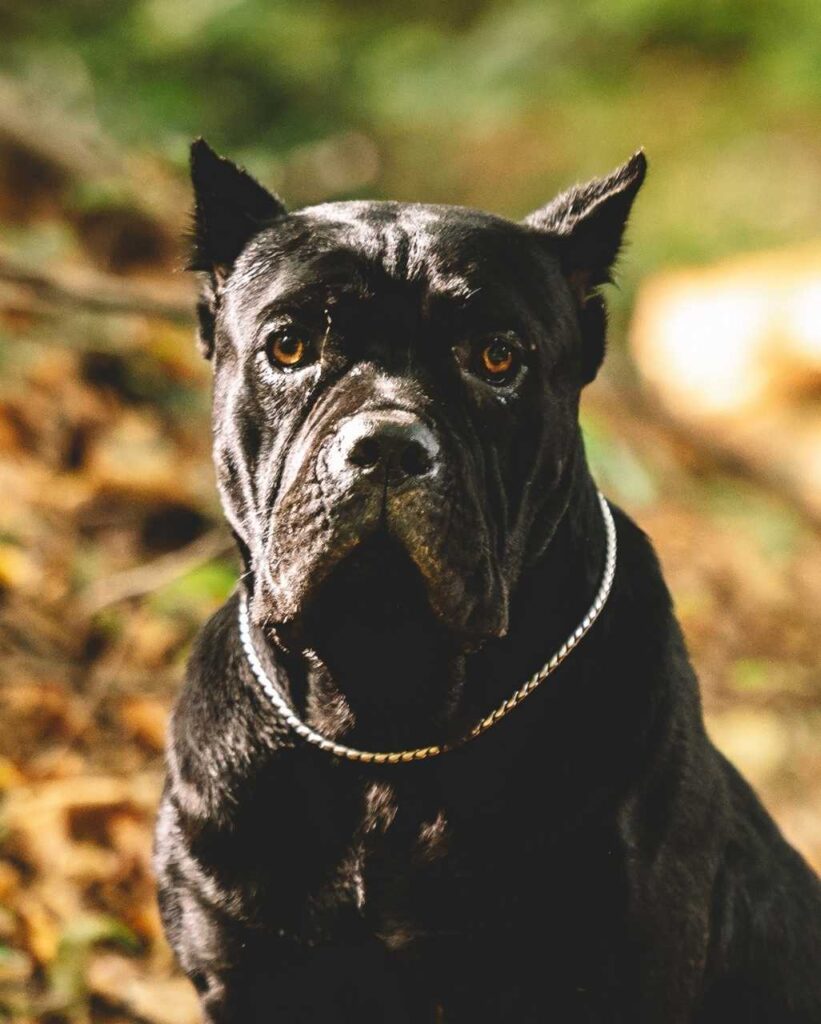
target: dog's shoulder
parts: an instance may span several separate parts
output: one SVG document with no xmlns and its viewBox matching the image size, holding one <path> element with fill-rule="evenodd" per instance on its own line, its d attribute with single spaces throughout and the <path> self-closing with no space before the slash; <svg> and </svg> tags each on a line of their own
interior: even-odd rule
<svg viewBox="0 0 821 1024">
<path fill-rule="evenodd" d="M 714 751 L 724 780 L 725 807 L 719 863 L 712 890 L 709 957 L 703 1019 L 708 1022 L 731 1019 L 742 1006 L 749 1014 L 749 1019 L 786 1021 L 804 1024 L 821 1019 L 821 882 L 799 854 L 789 844 L 748 783 L 720 752 Z"/>
<path fill-rule="evenodd" d="M 237 627 L 238 594 L 233 594 L 211 617 L 199 631 L 194 641 L 187 665 L 184 684 L 178 700 L 172 722 L 172 739 L 179 741 L 193 734 L 199 740 L 210 734 L 226 713 L 230 714 L 236 709 L 238 697 L 242 705 L 242 695 L 238 693 L 237 680 L 241 675 L 242 656 Z"/>
<path fill-rule="evenodd" d="M 234 593 L 206 623 L 195 640 L 188 662 L 184 684 L 172 715 L 167 755 L 169 787 L 181 807 L 193 818 L 220 820 L 236 802 L 237 789 L 245 784 L 246 777 L 268 763 L 285 744 L 284 728 L 256 686 L 241 648 L 237 623 L 238 595 Z"/>
</svg>

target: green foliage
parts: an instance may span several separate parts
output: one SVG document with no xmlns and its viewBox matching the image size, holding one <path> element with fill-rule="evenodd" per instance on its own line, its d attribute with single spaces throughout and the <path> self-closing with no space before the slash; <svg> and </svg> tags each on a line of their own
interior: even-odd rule
<svg viewBox="0 0 821 1024">
<path fill-rule="evenodd" d="M 237 580 L 237 570 L 234 561 L 215 560 L 199 567 L 172 583 L 164 587 L 152 595 L 151 602 L 152 609 L 161 613 L 186 617 L 199 621 L 211 614 L 229 595 Z"/>
<path fill-rule="evenodd" d="M 679 0 L 474 0 L 404 5 L 395 0 L 228 0 L 121 0 L 71 0 L 58 4 L 14 4 L 5 12 L 5 57 L 14 74 L 128 145 L 160 151 L 183 168 L 189 138 L 201 133 L 300 202 L 321 199 L 334 192 L 481 204 L 516 216 L 541 203 L 561 184 L 608 169 L 642 143 L 650 155 L 651 175 L 633 225 L 637 256 L 625 265 L 625 302 L 640 274 L 663 263 L 700 261 L 738 250 L 808 237 L 821 216 L 821 164 L 815 131 L 821 112 L 821 5 L 815 0 L 717 0 L 694 4 Z M 302 162 L 289 177 L 288 161 L 308 146 L 355 130 L 374 142 L 380 160 L 377 174 L 307 177 Z M 325 150 L 313 155 L 322 164 L 339 158 Z"/>
<path fill-rule="evenodd" d="M 732 528 L 743 522 L 753 535 L 760 551 L 770 560 L 785 560 L 793 556 L 805 539 L 805 527 L 798 512 L 752 486 L 730 478 L 720 478 L 704 488 L 702 492 L 705 509 L 719 521 L 726 524 Z"/>
<path fill-rule="evenodd" d="M 50 1011 L 68 1010 L 83 1003 L 86 997 L 86 973 L 89 956 L 94 947 L 104 943 L 113 943 L 134 953 L 141 946 L 135 935 L 121 922 L 107 915 L 87 914 L 79 917 L 66 927 L 61 936 L 56 957 L 49 969 L 47 1003 Z"/>
<path fill-rule="evenodd" d="M 605 491 L 619 502 L 634 508 L 640 508 L 653 502 L 658 496 L 656 483 L 651 473 L 638 456 L 623 440 L 613 436 L 602 423 L 587 411 L 582 418 L 583 437 L 588 460 L 594 477 Z"/>
</svg>

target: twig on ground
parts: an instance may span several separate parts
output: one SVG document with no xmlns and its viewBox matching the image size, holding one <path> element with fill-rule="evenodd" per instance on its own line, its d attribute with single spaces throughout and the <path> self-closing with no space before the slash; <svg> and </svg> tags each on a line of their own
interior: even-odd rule
<svg viewBox="0 0 821 1024">
<path fill-rule="evenodd" d="M 203 535 L 184 547 L 144 564 L 91 583 L 80 596 L 80 606 L 86 614 L 93 615 L 105 608 L 125 600 L 145 595 L 171 583 L 202 565 L 233 550 L 233 542 L 222 529 L 215 529 Z"/>
</svg>

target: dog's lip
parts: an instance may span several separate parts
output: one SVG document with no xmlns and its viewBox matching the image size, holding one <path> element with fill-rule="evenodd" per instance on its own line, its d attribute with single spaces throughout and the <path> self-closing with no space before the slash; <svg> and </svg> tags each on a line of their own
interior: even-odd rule
<svg viewBox="0 0 821 1024">
<path fill-rule="evenodd" d="M 424 571 L 418 555 L 413 552 L 399 533 L 391 526 L 389 518 L 383 516 L 370 523 L 352 546 L 347 548 L 336 557 L 324 559 L 320 571 L 315 572 L 311 585 L 304 595 L 299 608 L 275 624 L 283 639 L 288 638 L 287 646 L 299 646 L 305 639 L 305 628 L 321 611 L 324 600 L 333 586 L 345 572 L 353 572 L 353 578 L 371 575 L 373 590 L 381 589 L 391 570 L 391 557 L 398 556 L 404 564 L 399 572 L 409 572 L 419 581 L 428 613 L 453 635 L 455 644 L 464 651 L 474 650 L 498 633 L 478 632 L 468 628 L 455 607 L 450 607 L 441 599 L 440 586 L 431 574 Z M 385 589 L 385 599 L 391 600 L 391 593 Z M 394 567 L 400 567 L 402 563 L 394 563 Z"/>
<path fill-rule="evenodd" d="M 385 580 L 385 570 L 393 557 L 398 556 L 423 584 L 425 593 L 432 612 L 434 608 L 430 603 L 429 583 L 410 551 L 390 525 L 384 506 L 382 515 L 369 526 L 354 546 L 329 563 L 327 569 L 312 588 L 305 603 L 306 610 L 311 610 L 320 599 L 333 578 L 347 571 L 366 577 L 372 573 L 374 581 Z"/>
<path fill-rule="evenodd" d="M 325 616 L 334 614 L 333 609 L 338 602 L 364 602 L 362 609 L 363 616 L 376 624 L 407 615 L 428 615 L 447 629 L 448 625 L 438 614 L 432 602 L 429 584 L 402 542 L 382 523 L 376 523 L 355 546 L 327 565 L 305 595 L 301 606 L 296 614 L 277 626 L 289 647 L 313 647 Z M 394 585 L 393 590 L 385 581 L 390 580 Z"/>
<path fill-rule="evenodd" d="M 484 641 L 504 635 L 507 625 L 505 600 L 497 607 L 498 587 L 484 578 L 470 582 L 478 569 L 459 544 L 453 563 L 449 556 L 449 538 L 459 517 L 445 480 L 440 478 L 432 488 L 430 482 L 407 481 L 407 486 L 366 489 L 343 502 L 327 531 L 312 531 L 308 548 L 296 557 L 287 542 L 282 550 L 271 535 L 268 563 L 263 572 L 270 595 L 269 603 L 260 593 L 259 613 L 264 614 L 263 604 L 268 604 L 268 619 L 299 633 L 301 624 L 320 599 L 330 579 L 377 536 L 389 537 L 399 547 L 420 576 L 432 616 L 448 629 L 465 649 L 474 649 Z M 385 574 L 374 578 L 373 588 L 389 597 Z M 334 496 L 323 494 L 327 515 Z"/>
</svg>

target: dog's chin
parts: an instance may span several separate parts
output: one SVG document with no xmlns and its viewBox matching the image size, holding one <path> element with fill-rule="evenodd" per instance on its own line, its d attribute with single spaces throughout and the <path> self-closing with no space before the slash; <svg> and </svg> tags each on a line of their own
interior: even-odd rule
<svg viewBox="0 0 821 1024">
<path fill-rule="evenodd" d="M 433 632 L 447 637 L 454 647 L 477 642 L 478 638 L 462 633 L 462 616 L 444 614 L 432 599 L 430 584 L 401 542 L 386 529 L 376 529 L 333 563 L 304 594 L 302 603 L 295 613 L 277 626 L 278 632 L 296 646 L 323 651 L 330 636 L 337 642 L 340 628 L 359 634 L 367 633 L 398 638 L 407 631 L 410 640 Z"/>
<path fill-rule="evenodd" d="M 413 560 L 399 541 L 385 530 L 376 530 L 338 562 L 307 602 L 304 618 L 310 634 L 320 631 L 326 618 L 352 615 L 368 621 L 374 629 L 398 630 L 408 619 L 447 629 L 450 625 L 434 608 L 427 583 Z"/>
<path fill-rule="evenodd" d="M 338 562 L 312 594 L 301 615 L 277 630 L 281 641 L 309 654 L 311 663 L 326 670 L 358 730 L 357 735 L 362 743 L 418 744 L 431 741 L 448 720 L 456 700 L 460 678 L 455 670 L 463 641 L 433 609 L 425 579 L 400 542 L 386 532 L 376 531 Z M 317 723 L 327 731 L 328 723 L 318 718 Z"/>
<path fill-rule="evenodd" d="M 344 607 L 367 611 L 373 622 L 388 626 L 387 618 L 425 623 L 430 620 L 449 633 L 464 653 L 476 649 L 488 639 L 504 635 L 507 627 L 507 595 L 500 573 L 472 550 L 449 551 L 440 534 L 406 516 L 391 520 L 377 519 L 356 529 L 337 528 L 330 539 L 316 534 L 307 536 L 303 545 L 295 541 L 287 552 L 281 549 L 269 568 L 254 574 L 257 581 L 252 609 L 255 621 L 275 624 L 281 636 L 305 637 L 312 623 L 315 629 L 323 614 L 332 614 L 335 599 Z"/>
<path fill-rule="evenodd" d="M 446 736 L 460 715 L 465 654 L 477 649 L 492 632 L 475 624 L 497 623 L 506 610 L 491 606 L 489 614 L 476 614 L 484 607 L 475 593 L 499 593 L 499 589 L 471 587 L 470 573 L 478 572 L 474 553 L 472 570 L 462 568 L 472 560 L 469 552 L 458 551 L 448 564 L 437 563 L 428 548 L 420 550 L 411 538 L 382 521 L 355 542 L 333 552 L 323 547 L 320 558 L 309 548 L 301 552 L 302 568 L 291 575 L 305 584 L 294 603 L 295 592 L 289 593 L 291 614 L 279 617 L 273 604 L 266 606 L 264 588 L 255 587 L 252 614 L 258 623 L 273 623 L 277 643 L 292 655 L 305 658 L 315 681 L 307 710 L 319 731 L 341 738 L 340 729 L 354 728 L 353 739 L 368 748 L 392 743 L 396 749 L 429 743 Z M 344 708 L 344 715 L 323 716 L 322 707 Z M 457 599 L 467 592 L 472 597 L 464 607 Z"/>
<path fill-rule="evenodd" d="M 345 546 L 341 552 L 323 552 L 320 558 L 306 558 L 300 577 L 301 586 L 283 594 L 280 587 L 272 594 L 270 585 L 257 591 L 254 618 L 275 624 L 278 634 L 292 647 L 313 646 L 327 624 L 353 614 L 375 629 L 391 632 L 415 626 L 421 635 L 433 628 L 448 635 L 454 649 L 465 653 L 478 649 L 489 638 L 503 634 L 507 608 L 480 599 L 481 588 L 468 586 L 459 567 L 435 561 L 428 546 L 408 546 L 394 532 L 380 526 L 357 542 Z"/>
</svg>

